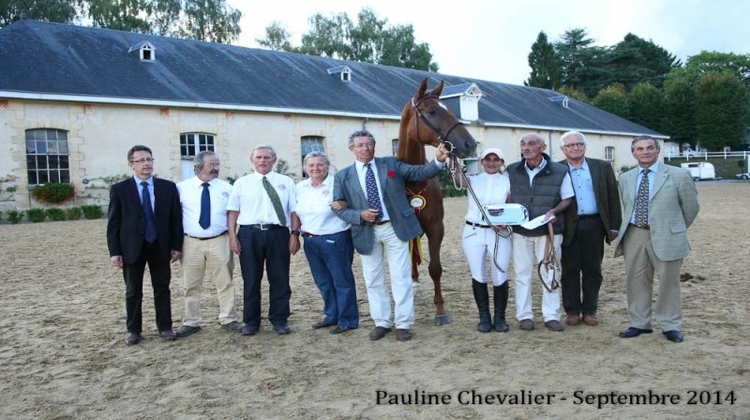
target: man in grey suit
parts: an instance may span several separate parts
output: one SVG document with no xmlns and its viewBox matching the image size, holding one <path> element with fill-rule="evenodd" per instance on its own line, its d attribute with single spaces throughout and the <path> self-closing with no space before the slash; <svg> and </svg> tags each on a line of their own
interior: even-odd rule
<svg viewBox="0 0 750 420">
<path fill-rule="evenodd" d="M 562 267 L 562 293 L 563 307 L 566 313 L 565 323 L 570 326 L 575 326 L 581 323 L 591 326 L 598 326 L 597 309 L 599 291 L 602 283 L 602 261 L 604 253 L 604 241 L 608 244 L 617 237 L 619 226 L 621 222 L 621 207 L 616 177 L 610 163 L 602 160 L 586 157 L 586 138 L 581 132 L 571 131 L 561 135 L 561 149 L 566 157 L 561 163 L 568 167 L 575 192 L 575 198 L 565 213 L 565 227 L 563 238 L 561 263 Z"/>
<path fill-rule="evenodd" d="M 631 327 L 619 333 L 621 338 L 632 338 L 644 333 L 651 333 L 651 314 L 653 277 L 655 273 L 659 278 L 659 293 L 655 317 L 667 339 L 673 342 L 683 342 L 679 276 L 682 259 L 688 255 L 690 249 L 686 233 L 700 210 L 695 184 L 687 171 L 658 162 L 660 143 L 650 136 L 639 136 L 632 141 L 631 150 L 638 163 L 637 167 L 621 175 L 619 181 L 624 214 L 619 236 L 615 244 L 615 256 L 624 255 L 626 267 L 628 307 Z"/>
<path fill-rule="evenodd" d="M 404 181 L 421 181 L 434 177 L 444 168 L 448 153 L 442 145 L 437 150 L 436 161 L 417 166 L 400 162 L 393 157 L 374 158 L 376 141 L 369 131 L 361 130 L 353 133 L 349 138 L 348 145 L 356 160 L 355 164 L 346 167 L 335 175 L 333 201 L 346 201 L 346 207 L 333 206 L 338 217 L 351 224 L 352 239 L 355 247 L 361 258 L 371 315 L 376 326 L 369 335 L 372 341 L 382 339 L 396 325 L 396 340 L 401 341 L 411 340 L 411 330 L 414 320 L 413 294 L 408 242 L 423 233 L 413 209 L 408 202 L 405 191 Z M 390 268 L 391 287 L 395 306 L 394 322 L 391 322 L 391 298 L 388 292 L 385 273 L 385 254 Z"/>
</svg>

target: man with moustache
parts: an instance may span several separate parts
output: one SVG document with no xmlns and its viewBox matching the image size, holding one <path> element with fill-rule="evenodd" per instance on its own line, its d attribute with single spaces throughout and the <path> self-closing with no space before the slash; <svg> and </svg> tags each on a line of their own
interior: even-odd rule
<svg viewBox="0 0 750 420">
<path fill-rule="evenodd" d="M 195 156 L 193 163 L 195 176 L 177 184 L 182 207 L 185 236 L 181 261 L 185 292 L 185 318 L 182 325 L 176 333 L 180 338 L 189 336 L 201 330 L 200 300 L 204 280 L 208 276 L 212 279 L 217 291 L 219 303 L 219 319 L 222 329 L 232 332 L 241 332 L 243 325 L 236 320 L 235 296 L 232 278 L 233 261 L 228 238 L 227 205 L 232 189 L 230 184 L 218 178 L 220 169 L 220 159 L 213 151 L 202 151 Z"/>
<path fill-rule="evenodd" d="M 133 171 L 133 177 L 112 185 L 108 212 L 107 239 L 111 262 L 114 266 L 122 269 L 126 287 L 127 330 L 129 334 L 125 340 L 126 345 L 136 345 L 142 340 L 142 305 L 144 268 L 148 264 L 152 282 L 157 329 L 161 338 L 172 341 L 177 338 L 172 328 L 170 283 L 171 277 L 170 262 L 175 262 L 180 258 L 183 241 L 182 215 L 178 191 L 174 183 L 153 176 L 153 160 L 151 148 L 137 144 L 129 150 L 127 156 L 129 166 Z"/>
<path fill-rule="evenodd" d="M 567 168 L 563 165 L 552 161 L 548 155 L 542 152 L 547 148 L 544 139 L 536 133 L 529 133 L 522 137 L 520 143 L 522 154 L 522 160 L 510 165 L 507 170 L 510 180 L 513 202 L 524 205 L 528 210 L 530 220 L 543 215 L 548 219 L 555 218 L 553 222 L 554 234 L 554 247 L 556 255 L 561 255 L 562 234 L 564 229 L 564 218 L 555 216 L 565 211 L 573 200 L 574 193 Z M 532 306 L 532 278 L 538 262 L 543 258 L 549 228 L 546 224 L 531 230 L 515 225 L 512 237 L 513 261 L 516 278 L 515 282 L 516 316 L 519 321 L 519 329 L 532 331 L 535 327 Z M 564 328 L 560 322 L 560 289 L 549 291 L 542 286 L 542 310 L 545 326 L 552 331 L 563 331 Z M 543 280 L 550 289 L 552 280 L 543 269 Z"/>
<path fill-rule="evenodd" d="M 562 134 L 560 147 L 567 159 L 560 162 L 568 167 L 575 192 L 575 199 L 565 213 L 565 231 L 563 237 L 561 262 L 562 266 L 562 290 L 563 308 L 566 313 L 565 324 L 569 326 L 577 326 L 582 322 L 590 327 L 598 325 L 597 310 L 598 296 L 602 281 L 602 271 L 601 266 L 604 253 L 604 241 L 608 244 L 616 238 L 622 220 L 617 182 L 612 166 L 609 162 L 585 156 L 586 152 L 586 138 L 581 132 L 571 131 Z"/>
<path fill-rule="evenodd" d="M 296 201 L 295 184 L 291 178 L 272 171 L 277 159 L 275 150 L 270 145 L 259 145 L 252 150 L 250 159 L 256 172 L 240 178 L 235 182 L 228 203 L 228 230 L 230 249 L 239 256 L 244 285 L 244 320 L 243 335 L 254 335 L 259 332 L 261 319 L 261 282 L 265 265 L 269 284 L 269 308 L 268 319 L 273 326 L 273 331 L 281 335 L 289 334 L 288 318 L 290 314 L 290 259 L 300 248 L 300 219 L 294 214 Z M 290 236 L 289 225 L 292 229 Z"/>
<path fill-rule="evenodd" d="M 619 180 L 620 192 L 625 216 L 620 227 L 620 235 L 615 244 L 615 256 L 624 255 L 627 280 L 627 292 L 630 327 L 620 333 L 621 338 L 630 338 L 652 332 L 652 290 L 654 273 L 659 277 L 659 293 L 655 318 L 667 340 L 674 342 L 684 342 L 679 279 L 682 260 L 691 252 L 686 232 L 699 213 L 699 204 L 695 184 L 690 174 L 685 170 L 659 162 L 660 143 L 651 136 L 639 136 L 631 142 L 631 151 L 638 163 L 637 167 L 622 174 Z"/>
</svg>

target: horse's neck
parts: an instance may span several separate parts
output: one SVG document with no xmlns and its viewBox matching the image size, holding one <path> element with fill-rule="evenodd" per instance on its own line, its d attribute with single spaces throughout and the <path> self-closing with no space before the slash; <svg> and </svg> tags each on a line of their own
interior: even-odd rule
<svg viewBox="0 0 750 420">
<path fill-rule="evenodd" d="M 397 159 L 405 163 L 416 165 L 424 164 L 426 161 L 425 147 L 417 141 L 410 139 L 405 136 L 401 136 L 398 144 Z"/>
</svg>

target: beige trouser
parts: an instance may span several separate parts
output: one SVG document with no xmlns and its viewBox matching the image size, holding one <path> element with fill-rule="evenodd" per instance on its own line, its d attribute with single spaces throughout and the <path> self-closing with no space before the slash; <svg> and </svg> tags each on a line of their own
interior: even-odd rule
<svg viewBox="0 0 750 420">
<path fill-rule="evenodd" d="M 196 327 L 200 325 L 201 318 L 200 311 L 200 304 L 203 282 L 206 277 L 211 278 L 216 286 L 219 302 L 219 321 L 223 325 L 236 321 L 235 296 L 232 278 L 233 260 L 228 241 L 228 235 L 225 234 L 216 238 L 203 240 L 185 236 L 181 259 L 185 292 L 185 318 L 183 324 Z"/>
<path fill-rule="evenodd" d="M 630 319 L 630 326 L 643 329 L 651 328 L 652 309 L 652 293 L 654 273 L 659 277 L 659 292 L 655 314 L 655 318 L 663 331 L 682 330 L 682 319 L 679 276 L 682 259 L 671 261 L 663 261 L 658 259 L 653 250 L 649 230 L 634 227 L 630 225 L 623 240 L 623 250 L 626 266 L 628 307 Z"/>
</svg>

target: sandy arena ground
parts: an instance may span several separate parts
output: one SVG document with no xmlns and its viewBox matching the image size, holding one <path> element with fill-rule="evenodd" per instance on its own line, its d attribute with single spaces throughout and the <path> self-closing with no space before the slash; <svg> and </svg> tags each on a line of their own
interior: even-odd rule
<svg viewBox="0 0 750 420">
<path fill-rule="evenodd" d="M 668 342 L 659 332 L 627 340 L 618 338 L 617 333 L 628 326 L 623 259 L 611 259 L 611 247 L 606 250 L 598 327 L 578 326 L 557 334 L 541 328 L 528 332 L 518 330 L 513 303 L 508 309 L 511 332 L 484 334 L 475 331 L 477 317 L 466 264 L 459 242 L 466 199 L 446 199 L 447 234 L 443 247 L 445 299 L 454 323 L 444 326 L 434 325 L 433 286 L 422 266 L 423 289 L 416 298 L 417 320 L 413 342 L 397 343 L 392 333 L 379 342 L 368 341 L 371 322 L 357 256 L 355 266 L 362 319 L 360 329 L 338 336 L 310 328 L 321 316 L 322 304 L 303 253 L 292 258 L 292 335 L 277 336 L 266 322 L 257 336 L 245 337 L 220 330 L 217 320 L 217 302 L 210 282 L 203 298 L 203 331 L 185 339 L 167 343 L 156 336 L 151 289 L 144 288 L 144 340 L 139 346 L 125 347 L 124 286 L 120 271 L 110 265 L 104 233 L 107 220 L 60 222 L 0 226 L 0 413 L 2 419 L 120 418 L 287 418 L 291 419 L 344 418 L 463 418 L 606 418 L 629 419 L 658 418 L 750 418 L 750 362 L 747 294 L 750 275 L 744 271 L 750 245 L 750 183 L 699 183 L 701 213 L 689 232 L 693 252 L 684 262 L 682 271 L 694 276 L 682 284 L 686 342 L 679 344 Z M 179 327 L 184 313 L 180 265 L 173 265 L 172 304 L 175 329 Z M 646 397 L 645 404 L 622 404 L 623 394 Z M 242 308 L 242 280 L 236 267 L 237 305 Z M 541 325 L 538 297 L 542 286 L 537 283 L 535 294 L 536 322 Z M 378 391 L 407 404 L 387 404 L 388 399 L 378 401 Z M 510 395 L 501 403 L 494 395 Z"/>
</svg>

